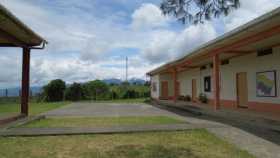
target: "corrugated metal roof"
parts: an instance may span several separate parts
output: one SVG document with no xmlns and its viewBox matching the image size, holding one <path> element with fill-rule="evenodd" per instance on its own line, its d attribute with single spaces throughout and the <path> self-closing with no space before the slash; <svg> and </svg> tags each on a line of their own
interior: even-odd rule
<svg viewBox="0 0 280 158">
<path fill-rule="evenodd" d="M 8 10 L 2 5 L 0 3 L 0 46 L 20 46 L 18 47 L 25 46 L 31 47 L 33 46 L 37 46 L 41 45 L 47 41 L 34 32 L 27 26 L 22 22 Z"/>
</svg>

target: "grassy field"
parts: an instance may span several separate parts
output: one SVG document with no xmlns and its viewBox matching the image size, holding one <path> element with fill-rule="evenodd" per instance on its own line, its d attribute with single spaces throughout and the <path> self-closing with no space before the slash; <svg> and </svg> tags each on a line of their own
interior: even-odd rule
<svg viewBox="0 0 280 158">
<path fill-rule="evenodd" d="M 109 126 L 128 125 L 140 125 L 161 124 L 166 124 L 183 123 L 183 121 L 174 118 L 163 116 L 144 116 L 142 117 L 135 116 L 131 117 L 99 117 L 79 118 L 50 118 L 34 121 L 22 126 L 23 127 L 75 127 L 92 127 Z"/>
<path fill-rule="evenodd" d="M 29 106 L 30 114 L 30 115 L 34 115 L 48 111 L 54 109 L 64 106 L 70 103 L 71 102 L 65 102 L 47 103 L 39 103 L 31 102 Z M 20 104 L 18 103 L 1 102 L 0 105 L 0 116 L 11 114 L 18 114 L 20 111 Z"/>
<path fill-rule="evenodd" d="M 181 132 L 163 132 L 128 134 L 102 135 L 63 136 L 41 137 L 28 137 L 6 138 L 0 138 L 0 155 L 4 158 L 21 158 L 25 157 L 32 158 L 109 158 L 254 158 L 245 151 L 240 150 L 234 146 L 224 141 L 219 139 L 205 130 L 191 130 L 193 131 Z"/>
</svg>

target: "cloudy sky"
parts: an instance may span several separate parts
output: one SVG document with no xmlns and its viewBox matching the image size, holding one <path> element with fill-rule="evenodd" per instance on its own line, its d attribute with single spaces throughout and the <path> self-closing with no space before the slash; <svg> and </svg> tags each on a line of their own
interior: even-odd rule
<svg viewBox="0 0 280 158">
<path fill-rule="evenodd" d="M 129 77 L 145 78 L 145 73 L 150 70 L 168 61 L 173 60 L 185 54 L 190 50 L 210 40 L 275 8 L 280 6 L 280 0 L 241 0 L 241 8 L 228 16 L 208 22 L 202 25 L 193 26 L 183 25 L 170 17 L 164 17 L 161 13 L 158 7 L 162 0 L 49 0 L 0 0 L 0 3 L 10 10 L 20 19 L 48 41 L 49 43 L 45 50 L 33 50 L 31 64 L 31 82 L 32 86 L 42 85 L 53 79 L 61 78 L 70 83 L 75 81 L 80 82 L 96 79 L 114 78 L 125 79 L 125 57 L 128 56 L 129 60 Z M 0 65 L 0 88 L 15 87 L 20 85 L 21 75 L 21 50 L 13 48 L 1 48 Z"/>
</svg>

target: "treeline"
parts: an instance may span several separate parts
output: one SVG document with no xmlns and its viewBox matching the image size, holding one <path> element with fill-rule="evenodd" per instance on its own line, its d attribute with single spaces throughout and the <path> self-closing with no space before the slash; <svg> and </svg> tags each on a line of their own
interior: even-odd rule
<svg viewBox="0 0 280 158">
<path fill-rule="evenodd" d="M 90 81 L 86 83 L 74 83 L 70 85 L 66 85 L 64 81 L 60 79 L 56 79 L 58 80 L 53 80 L 49 83 L 43 87 L 43 92 L 39 94 L 38 101 L 54 102 L 66 100 L 72 101 L 91 100 L 106 100 L 125 99 L 146 98 L 150 96 L 149 84 L 145 83 L 144 85 L 138 84 L 130 84 L 125 82 L 119 85 L 113 84 L 107 84 L 103 81 L 99 80 Z"/>
</svg>

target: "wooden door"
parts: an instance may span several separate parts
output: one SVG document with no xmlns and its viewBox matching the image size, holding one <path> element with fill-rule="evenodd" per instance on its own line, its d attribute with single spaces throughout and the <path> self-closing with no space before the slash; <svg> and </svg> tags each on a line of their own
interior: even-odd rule
<svg viewBox="0 0 280 158">
<path fill-rule="evenodd" d="M 247 77 L 247 73 L 245 72 L 241 72 L 243 73 L 238 73 L 237 76 L 237 101 L 238 107 L 243 107 L 247 108 L 248 106 L 248 92 Z"/>
<path fill-rule="evenodd" d="M 161 84 L 161 93 L 162 99 L 168 99 L 168 82 L 167 81 L 163 81 Z"/>
<path fill-rule="evenodd" d="M 194 103 L 197 99 L 197 90 L 196 79 L 193 79 L 192 82 L 192 101 L 194 101 Z"/>
</svg>

